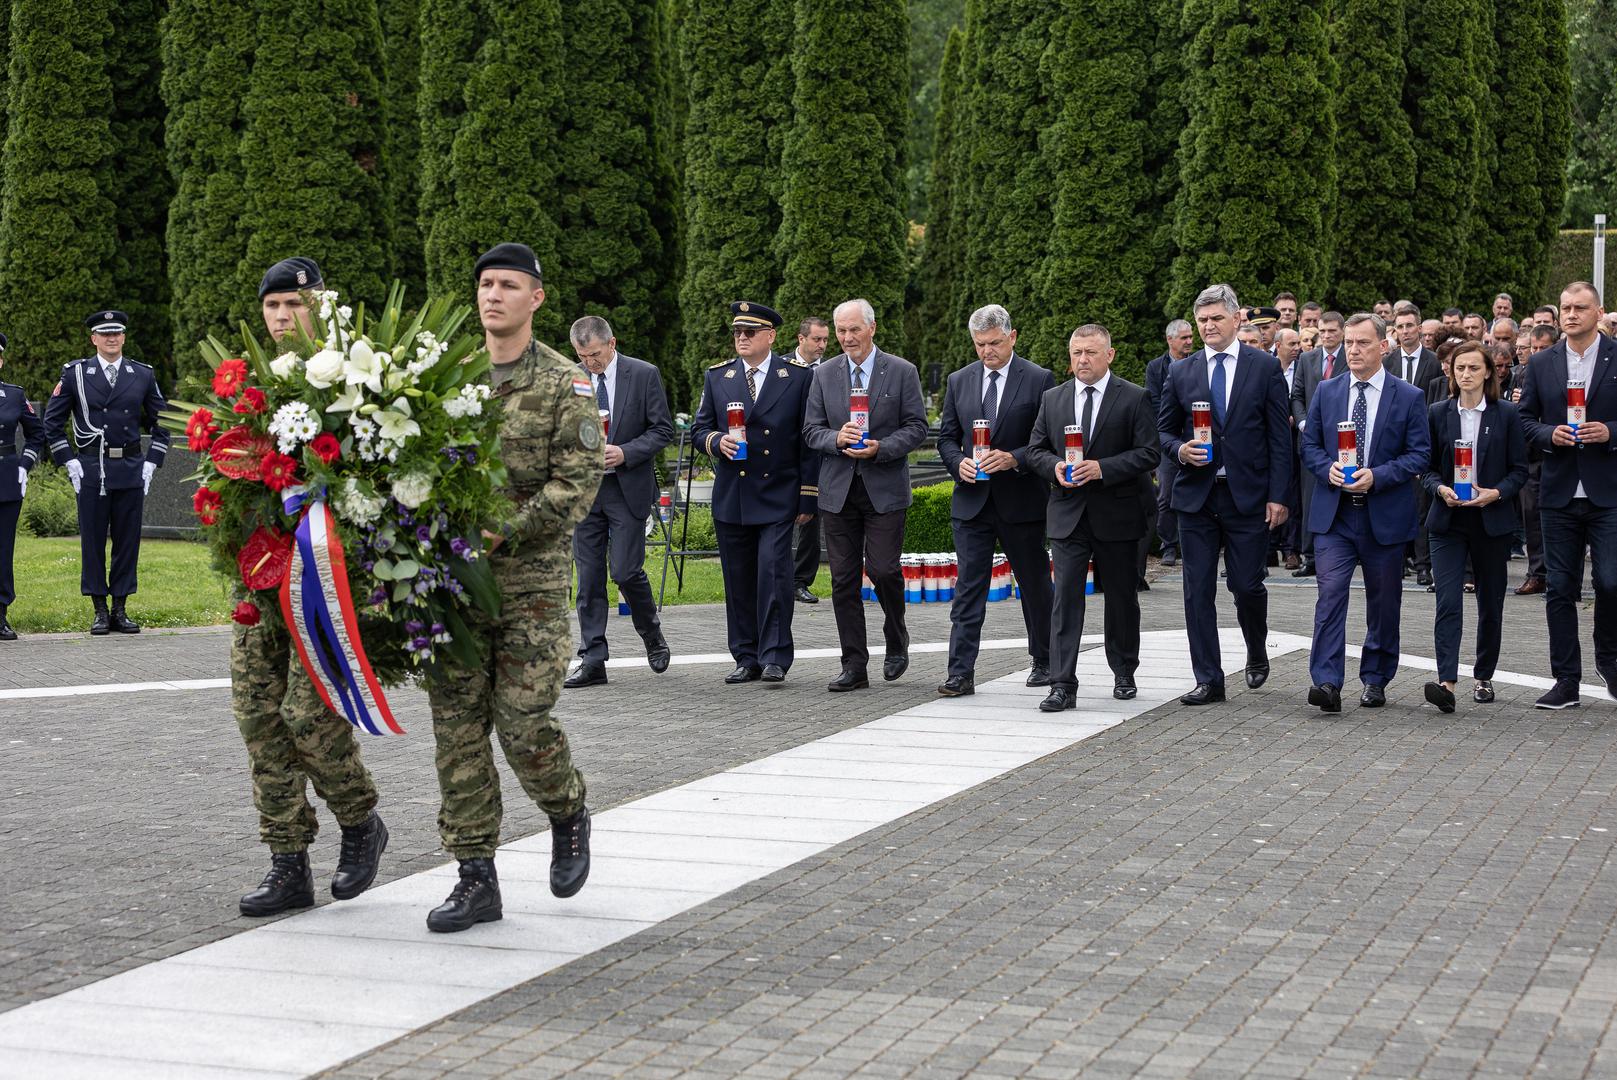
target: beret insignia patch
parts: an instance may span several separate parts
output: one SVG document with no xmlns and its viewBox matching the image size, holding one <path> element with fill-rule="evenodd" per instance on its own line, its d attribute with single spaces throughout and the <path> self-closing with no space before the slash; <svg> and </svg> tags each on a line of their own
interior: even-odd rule
<svg viewBox="0 0 1617 1080">
<path fill-rule="evenodd" d="M 585 448 L 591 450 L 599 449 L 602 445 L 603 439 L 602 430 L 599 420 L 585 420 L 580 422 L 578 432 L 580 444 Z"/>
</svg>

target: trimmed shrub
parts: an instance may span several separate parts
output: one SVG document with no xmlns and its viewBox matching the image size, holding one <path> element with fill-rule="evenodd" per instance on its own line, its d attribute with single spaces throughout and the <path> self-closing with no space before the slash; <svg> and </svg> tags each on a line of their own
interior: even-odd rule
<svg viewBox="0 0 1617 1080">
<path fill-rule="evenodd" d="M 39 537 L 61 537 L 78 535 L 78 524 L 76 498 L 65 470 L 49 463 L 40 465 L 31 471 L 21 513 L 21 523 L 33 535 Z"/>
<path fill-rule="evenodd" d="M 912 503 L 907 512 L 904 538 L 901 550 L 906 553 L 924 553 L 951 552 L 955 550 L 950 518 L 951 499 L 954 485 L 951 481 L 914 489 Z"/>
</svg>

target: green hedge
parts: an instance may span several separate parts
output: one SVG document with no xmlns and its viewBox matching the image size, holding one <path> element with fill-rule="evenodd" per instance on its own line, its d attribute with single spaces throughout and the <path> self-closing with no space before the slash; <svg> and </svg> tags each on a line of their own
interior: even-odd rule
<svg viewBox="0 0 1617 1080">
<path fill-rule="evenodd" d="M 912 504 L 908 511 L 902 551 L 906 553 L 954 552 L 954 543 L 950 521 L 950 510 L 953 482 L 944 482 L 914 490 Z"/>
<path fill-rule="evenodd" d="M 1593 266 L 1593 229 L 1560 230 L 1551 249 L 1547 292 L 1541 297 L 1516 297 L 1517 313 L 1524 313 L 1543 303 L 1557 304 L 1560 291 L 1572 281 L 1590 280 Z M 1617 284 L 1617 235 L 1613 235 L 1610 227 L 1615 222 L 1608 222 L 1607 246 L 1605 262 L 1605 280 L 1607 297 L 1612 296 Z"/>
<path fill-rule="evenodd" d="M 69 480 L 64 470 L 52 464 L 42 464 L 31 471 L 21 514 L 21 523 L 30 535 L 41 537 L 78 536 L 76 499 Z"/>
</svg>

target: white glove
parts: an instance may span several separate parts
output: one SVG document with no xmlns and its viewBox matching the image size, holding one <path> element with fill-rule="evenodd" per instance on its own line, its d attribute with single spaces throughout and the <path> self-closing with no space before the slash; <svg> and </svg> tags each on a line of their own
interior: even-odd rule
<svg viewBox="0 0 1617 1080">
<path fill-rule="evenodd" d="M 148 461 L 143 463 L 143 495 L 149 494 L 150 483 L 157 467 L 155 463 Z"/>
<path fill-rule="evenodd" d="M 18 476 L 21 496 L 26 496 L 26 492 L 28 483 L 28 472 L 23 466 L 18 466 Z"/>
<path fill-rule="evenodd" d="M 70 459 L 66 464 L 65 468 L 75 493 L 79 493 L 84 476 L 84 468 L 81 462 L 76 459 Z"/>
</svg>

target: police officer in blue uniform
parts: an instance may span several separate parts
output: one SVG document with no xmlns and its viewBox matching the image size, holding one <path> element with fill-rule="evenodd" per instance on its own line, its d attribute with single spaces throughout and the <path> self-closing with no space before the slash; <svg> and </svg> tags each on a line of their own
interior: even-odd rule
<svg viewBox="0 0 1617 1080">
<path fill-rule="evenodd" d="M 136 592 L 143 504 L 152 476 L 166 456 L 170 438 L 158 421 L 165 404 L 153 368 L 122 356 L 128 320 L 123 312 L 108 308 L 91 314 L 85 321 L 96 355 L 66 365 L 47 405 L 44 420 L 45 437 L 54 462 L 65 467 L 76 492 L 81 542 L 81 592 L 92 599 L 95 613 L 90 634 L 139 633 L 140 627 L 126 615 L 126 598 Z M 109 533 L 112 541 L 111 577 L 107 573 L 105 551 Z M 141 430 L 150 434 L 149 448 L 142 449 Z M 107 603 L 109 592 L 113 600 L 110 614 Z"/>
<path fill-rule="evenodd" d="M 0 381 L 0 641 L 16 640 L 17 636 L 7 621 L 8 606 L 15 601 L 13 569 L 14 543 L 29 471 L 37 464 L 44 449 L 43 423 L 19 386 Z M 3 368 L 8 338 L 0 332 L 0 368 Z M 22 453 L 17 453 L 16 438 L 20 428 L 23 439 Z"/>
<path fill-rule="evenodd" d="M 753 681 L 782 682 L 793 661 L 793 529 L 817 512 L 819 454 L 808 451 L 803 441 L 804 416 L 814 370 L 804 361 L 771 353 L 781 316 L 764 305 L 738 300 L 730 306 L 736 357 L 711 366 L 706 373 L 702 397 L 693 426 L 694 443 L 712 458 L 715 475 L 712 509 L 724 580 L 729 650 L 738 666 L 724 681 L 731 685 Z M 739 402 L 745 411 L 745 444 L 730 435 L 727 406 Z"/>
</svg>

